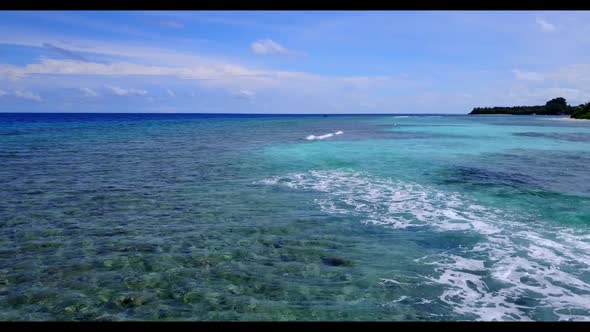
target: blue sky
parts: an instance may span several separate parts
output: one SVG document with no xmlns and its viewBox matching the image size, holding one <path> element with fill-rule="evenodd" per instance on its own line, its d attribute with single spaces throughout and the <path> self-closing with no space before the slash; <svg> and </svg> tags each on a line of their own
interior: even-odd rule
<svg viewBox="0 0 590 332">
<path fill-rule="evenodd" d="M 116 12 L 2 11 L 0 15 L 0 112 L 204 112 L 259 113 L 466 113 L 477 106 L 542 104 L 551 98 L 563 96 L 573 105 L 590 101 L 590 12 L 478 11 L 219 11 L 152 11 Z"/>
</svg>

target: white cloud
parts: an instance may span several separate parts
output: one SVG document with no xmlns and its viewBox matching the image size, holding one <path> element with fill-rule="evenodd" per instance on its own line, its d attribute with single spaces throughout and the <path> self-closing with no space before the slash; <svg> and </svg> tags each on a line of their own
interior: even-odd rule
<svg viewBox="0 0 590 332">
<path fill-rule="evenodd" d="M 544 79 L 544 75 L 536 72 L 532 72 L 522 71 L 518 69 L 512 70 L 512 71 L 516 79 L 520 80 L 537 81 L 541 81 Z"/>
<path fill-rule="evenodd" d="M 14 96 L 18 98 L 26 99 L 36 101 L 42 101 L 42 99 L 39 95 L 27 90 L 15 90 L 12 94 L 7 92 L 3 90 L 0 90 L 0 97 L 6 96 L 10 96 L 10 95 Z"/>
<path fill-rule="evenodd" d="M 548 32 L 554 31 L 556 30 L 556 26 L 550 23 L 543 19 L 538 18 L 537 17 L 536 22 L 539 26 L 541 30 Z"/>
<path fill-rule="evenodd" d="M 14 93 L 15 96 L 19 98 L 36 101 L 42 101 L 42 99 L 39 95 L 34 93 L 30 91 L 24 90 L 15 90 Z"/>
<path fill-rule="evenodd" d="M 514 76 L 516 80 L 512 86 L 505 93 L 498 96 L 498 99 L 502 99 L 513 104 L 538 104 L 556 97 L 564 97 L 571 106 L 590 101 L 590 64 L 574 64 L 559 67 L 541 72 L 530 72 L 518 70 L 513 70 Z"/>
<path fill-rule="evenodd" d="M 94 97 L 98 96 L 98 93 L 93 90 L 89 88 L 80 88 L 79 90 L 82 92 L 83 96 L 88 97 Z"/>
<path fill-rule="evenodd" d="M 175 21 L 163 21 L 159 23 L 163 27 L 172 28 L 176 29 L 180 29 L 184 28 L 184 25 Z"/>
<path fill-rule="evenodd" d="M 175 67 L 153 66 L 121 62 L 107 64 L 69 60 L 41 59 L 41 62 L 20 66 L 0 66 L 0 75 L 24 80 L 31 76 L 41 78 L 45 75 L 75 76 L 85 77 L 92 76 L 114 77 L 137 76 L 172 77 L 189 80 L 198 80 L 202 86 L 213 88 L 220 88 L 230 91 L 238 91 L 247 86 L 250 90 L 275 89 L 288 89 L 288 93 L 303 94 L 315 94 L 321 91 L 342 91 L 342 89 L 353 89 L 357 91 L 375 91 L 380 88 L 389 88 L 415 86 L 416 82 L 406 79 L 389 76 L 329 77 L 302 72 L 250 69 L 239 65 L 225 64 L 189 67 Z M 141 94 L 141 90 L 135 91 L 128 91 L 119 87 L 109 87 L 110 92 L 120 95 Z M 65 83 L 69 80 L 59 80 Z"/>
<path fill-rule="evenodd" d="M 263 55 L 279 54 L 286 55 L 298 53 L 288 49 L 276 42 L 272 40 L 268 39 L 264 39 L 262 40 L 258 40 L 254 42 L 250 45 L 251 50 L 256 54 Z"/>
<path fill-rule="evenodd" d="M 4 76 L 8 78 L 17 79 L 25 78 L 31 75 L 85 75 L 108 76 L 166 76 L 192 80 L 198 80 L 207 85 L 233 89 L 240 88 L 245 85 L 250 86 L 267 87 L 276 86 L 284 82 L 302 80 L 308 81 L 322 79 L 319 76 L 302 72 L 255 70 L 232 64 L 206 65 L 190 67 L 172 67 L 143 65 L 124 62 L 118 62 L 107 64 L 92 62 L 86 62 L 70 60 L 57 60 L 44 58 L 38 63 L 30 64 L 21 67 L 15 66 L 0 65 L 0 77 Z"/>
<path fill-rule="evenodd" d="M 577 105 L 581 103 L 588 102 L 587 95 L 588 97 L 588 89 L 569 88 L 557 87 L 539 87 L 521 86 L 517 85 L 510 88 L 503 96 L 503 97 L 507 104 L 505 105 L 543 105 L 546 101 L 558 97 L 564 97 L 569 105 Z"/>
<path fill-rule="evenodd" d="M 547 88 L 542 90 L 547 99 L 558 97 L 556 96 L 564 97 L 568 100 L 580 100 L 584 98 L 584 96 L 589 96 L 582 91 L 578 89 L 572 88 Z"/>
<path fill-rule="evenodd" d="M 50 50 L 51 50 L 57 53 L 66 58 L 67 58 L 80 61 L 87 61 L 87 59 L 86 59 L 80 55 L 73 52 L 67 49 L 60 47 L 54 45 L 49 43 L 43 43 L 43 46 Z"/>
<path fill-rule="evenodd" d="M 391 76 L 323 76 L 305 72 L 266 70 L 253 69 L 234 64 L 215 64 L 190 66 L 182 63 L 175 63 L 177 67 L 139 64 L 125 62 L 101 63 L 51 59 L 44 58 L 35 63 L 21 66 L 0 65 L 0 79 L 4 76 L 22 80 L 22 84 L 54 84 L 46 81 L 59 82 L 63 87 L 73 86 L 78 87 L 101 82 L 110 93 L 121 96 L 140 95 L 148 95 L 147 91 L 137 89 L 146 89 L 145 83 L 162 79 L 162 84 L 167 84 L 165 80 L 169 78 L 198 81 L 200 88 L 224 89 L 236 98 L 253 99 L 259 91 L 266 91 L 275 96 L 281 94 L 281 103 L 294 104 L 310 104 L 306 111 L 311 112 L 315 109 L 319 111 L 326 100 L 341 99 L 345 96 L 351 101 L 345 104 L 349 108 L 361 99 L 366 101 L 378 95 L 388 94 L 392 91 L 401 91 L 422 86 L 424 82 L 416 81 L 411 79 Z M 135 90 L 112 85 L 111 77 L 118 80 L 123 77 L 134 85 Z M 148 81 L 145 77 L 151 77 Z M 163 92 L 167 93 L 165 87 Z"/>
<path fill-rule="evenodd" d="M 146 95 L 148 91 L 136 89 L 130 88 L 131 89 L 126 89 L 115 86 L 105 85 L 105 87 L 111 91 L 113 93 L 120 96 L 141 95 Z"/>
<path fill-rule="evenodd" d="M 147 47 L 136 43 L 124 42 L 114 42 L 92 39 L 82 39 L 70 38 L 66 41 L 63 41 L 63 35 L 42 33 L 38 31 L 31 31 L 16 29 L 9 34 L 4 34 L 0 33 L 0 44 L 5 44 L 26 46 L 33 47 L 39 47 L 45 43 L 49 42 L 53 45 L 74 52 L 92 53 L 105 56 L 138 60 L 149 63 L 166 65 L 171 63 L 189 65 L 206 65 L 223 63 L 220 57 L 207 57 L 196 55 L 192 53 L 178 51 L 167 48 L 157 47 Z M 196 39 L 191 38 L 192 42 Z"/>
<path fill-rule="evenodd" d="M 250 90 L 243 89 L 234 94 L 235 96 L 236 97 L 242 99 L 253 99 L 255 96 L 255 92 L 254 92 Z"/>
<path fill-rule="evenodd" d="M 512 70 L 518 80 L 532 81 L 541 81 L 555 85 L 560 86 L 568 85 L 582 87 L 588 86 L 590 83 L 590 64 L 574 64 L 572 65 L 567 65 L 548 71 L 542 73 L 536 72 L 529 72 L 517 70 Z"/>
<path fill-rule="evenodd" d="M 227 78 L 235 76 L 288 76 L 297 75 L 297 73 L 276 71 L 264 71 L 252 70 L 236 65 L 227 64 L 189 67 L 172 67 L 144 65 L 125 62 L 116 62 L 108 64 L 67 60 L 57 60 L 44 58 L 40 63 L 30 64 L 23 67 L 9 66 L 0 66 L 0 74 L 4 74 L 8 76 L 21 77 L 31 74 L 87 75 L 101 75 L 114 76 L 137 75 L 151 76 L 155 75 L 164 76 L 176 76 L 180 78 L 191 79 L 214 79 Z"/>
<path fill-rule="evenodd" d="M 561 81 L 565 83 L 587 87 L 590 83 L 590 64 L 575 64 L 561 67 L 553 73 L 551 73 L 551 77 L 556 80 Z"/>
<path fill-rule="evenodd" d="M 176 95 L 172 90 L 168 89 L 166 89 L 166 92 L 170 97 L 175 98 L 176 96 Z"/>
</svg>

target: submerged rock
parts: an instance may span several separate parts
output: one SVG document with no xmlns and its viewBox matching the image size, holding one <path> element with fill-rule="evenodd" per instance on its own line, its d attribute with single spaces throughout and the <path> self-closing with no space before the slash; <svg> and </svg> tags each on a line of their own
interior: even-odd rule
<svg viewBox="0 0 590 332">
<path fill-rule="evenodd" d="M 123 307 L 128 307 L 137 306 L 141 305 L 145 303 L 145 299 L 143 297 L 139 296 L 130 296 L 124 295 L 126 296 L 121 296 L 116 299 L 115 302 L 118 306 Z"/>
<path fill-rule="evenodd" d="M 284 255 L 280 255 L 279 257 L 282 262 L 292 262 L 298 260 L 292 255 L 288 255 L 282 254 Z"/>
<path fill-rule="evenodd" d="M 341 258 L 335 257 L 324 257 L 323 259 L 322 257 L 322 262 L 326 265 L 332 266 L 336 266 L 341 267 L 339 266 L 344 266 L 348 267 L 353 265 L 353 262 L 349 260 Z"/>
</svg>

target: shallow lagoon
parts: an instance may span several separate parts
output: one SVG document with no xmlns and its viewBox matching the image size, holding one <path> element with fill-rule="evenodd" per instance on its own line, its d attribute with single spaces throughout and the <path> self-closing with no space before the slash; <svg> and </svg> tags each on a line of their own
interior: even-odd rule
<svg viewBox="0 0 590 332">
<path fill-rule="evenodd" d="M 445 320 L 586 320 L 590 319 L 590 122 L 562 121 L 554 117 L 400 116 L 298 116 L 294 117 L 175 115 L 26 115 L 0 114 L 0 291 L 0 320 Z M 343 134 L 320 140 L 304 139 L 341 130 Z"/>
</svg>

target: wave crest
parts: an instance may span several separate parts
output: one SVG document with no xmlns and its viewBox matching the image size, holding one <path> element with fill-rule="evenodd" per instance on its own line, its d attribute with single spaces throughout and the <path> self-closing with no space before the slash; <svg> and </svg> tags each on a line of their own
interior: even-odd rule
<svg viewBox="0 0 590 332">
<path fill-rule="evenodd" d="M 342 131 L 338 131 L 334 133 L 330 133 L 322 135 L 317 136 L 315 135 L 310 135 L 305 138 L 308 140 L 323 140 L 323 139 L 332 137 L 335 135 L 340 135 L 344 133 Z"/>
</svg>

